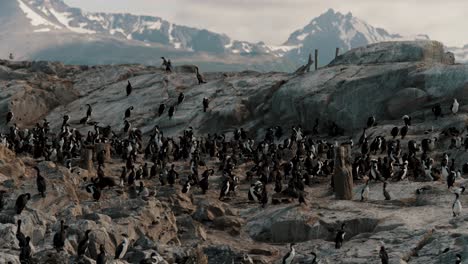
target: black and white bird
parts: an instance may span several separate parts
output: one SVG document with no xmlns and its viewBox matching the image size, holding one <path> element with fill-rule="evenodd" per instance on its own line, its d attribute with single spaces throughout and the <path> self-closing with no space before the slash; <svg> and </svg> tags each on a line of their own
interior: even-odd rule
<svg viewBox="0 0 468 264">
<path fill-rule="evenodd" d="M 123 241 L 116 247 L 115 254 L 115 259 L 122 259 L 125 255 L 128 249 L 129 243 L 128 238 L 126 234 L 122 234 L 123 238 Z"/>
<path fill-rule="evenodd" d="M 346 232 L 344 231 L 345 223 L 344 222 L 341 226 L 341 228 L 337 233 L 335 239 L 335 247 L 336 249 L 340 249 L 341 248 L 345 238 Z"/>
<path fill-rule="evenodd" d="M 455 264 L 462 264 L 462 258 L 461 254 L 458 254 L 457 252 L 456 256 L 456 260 Z"/>
<path fill-rule="evenodd" d="M 133 88 L 129 80 L 128 83 L 126 87 L 126 93 L 128 97 L 132 92 Z"/>
<path fill-rule="evenodd" d="M 220 193 L 219 200 L 221 200 L 229 194 L 231 188 L 231 184 L 229 180 L 225 180 L 222 186 Z"/>
<path fill-rule="evenodd" d="M 452 207 L 453 217 L 460 216 L 462 208 L 461 202 L 460 202 L 459 198 L 459 194 L 457 193 L 455 193 L 456 197 L 454 203 L 453 201 Z"/>
<path fill-rule="evenodd" d="M 182 191 L 182 193 L 188 193 L 190 191 L 191 185 L 190 180 L 187 180 L 183 186 Z"/>
<path fill-rule="evenodd" d="M 411 117 L 407 115 L 404 115 L 402 118 L 404 122 L 405 125 L 407 126 L 411 126 Z"/>
<path fill-rule="evenodd" d="M 77 252 L 78 256 L 81 256 L 85 254 L 87 249 L 88 249 L 89 241 L 89 234 L 91 231 L 92 230 L 87 230 L 85 233 L 84 237 L 79 241 Z"/>
<path fill-rule="evenodd" d="M 86 186 L 86 190 L 87 192 L 92 194 L 93 198 L 95 201 L 99 201 L 99 200 L 101 196 L 101 191 L 94 183 Z"/>
<path fill-rule="evenodd" d="M 408 161 L 404 161 L 404 162 L 400 171 L 398 175 L 398 180 L 403 180 L 407 177 L 408 167 Z"/>
<path fill-rule="evenodd" d="M 288 253 L 284 256 L 282 260 L 282 264 L 291 264 L 293 261 L 296 255 L 295 248 L 294 249 L 295 244 L 293 243 L 291 244 L 290 245 L 290 249 Z"/>
</svg>

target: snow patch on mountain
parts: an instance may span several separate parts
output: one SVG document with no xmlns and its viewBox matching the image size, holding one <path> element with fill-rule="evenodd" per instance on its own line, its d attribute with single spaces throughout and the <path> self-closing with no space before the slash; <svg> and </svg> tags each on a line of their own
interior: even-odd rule
<svg viewBox="0 0 468 264">
<path fill-rule="evenodd" d="M 85 27 L 88 23 L 79 23 L 79 27 L 74 27 L 70 25 L 70 22 L 74 19 L 71 13 L 64 12 L 64 13 L 59 12 L 53 9 L 50 9 L 51 14 L 63 25 L 70 30 L 77 33 L 84 34 L 94 34 L 97 32 L 95 31 L 86 29 Z"/>
<path fill-rule="evenodd" d="M 52 23 L 37 13 L 21 0 L 17 0 L 18 3 L 20 8 L 25 14 L 27 18 L 31 20 L 31 25 L 36 27 L 37 26 L 49 26 L 53 27 L 57 29 L 61 29 L 61 27 L 53 23 Z"/>
</svg>

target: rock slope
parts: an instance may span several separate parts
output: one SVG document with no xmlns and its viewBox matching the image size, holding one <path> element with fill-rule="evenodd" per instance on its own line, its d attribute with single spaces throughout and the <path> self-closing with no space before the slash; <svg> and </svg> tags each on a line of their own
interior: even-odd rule
<svg viewBox="0 0 468 264">
<path fill-rule="evenodd" d="M 117 187 L 106 190 L 98 203 L 84 189 L 84 179 L 96 173 L 81 169 L 69 170 L 62 165 L 16 154 L 0 146 L 0 190 L 7 190 L 6 207 L 0 214 L 0 253 L 6 262 L 18 263 L 19 246 L 15 236 L 17 219 L 23 220 L 23 232 L 31 237 L 35 260 L 39 263 L 74 263 L 77 245 L 85 230 L 91 229 L 88 263 L 99 253 L 98 245 L 102 243 L 110 256 L 122 239 L 122 233 L 129 234 L 131 246 L 124 260 L 110 263 L 137 263 L 155 251 L 169 263 L 242 263 L 246 253 L 257 263 L 280 263 L 290 243 L 297 243 L 297 256 L 294 263 L 309 263 L 312 259 L 310 252 L 315 251 L 323 263 L 379 263 L 378 251 L 382 242 L 387 247 L 391 263 L 455 263 L 455 253 L 460 253 L 467 259 L 467 213 L 453 219 L 451 214 L 453 197 L 443 180 L 431 182 L 406 181 L 391 183 L 389 190 L 394 198 L 391 202 L 383 199 L 381 183 L 371 183 L 369 202 L 360 202 L 358 198 L 364 182 L 355 182 L 353 201 L 336 201 L 329 188 L 329 178 L 320 177 L 307 189 L 307 205 L 298 206 L 295 201 L 261 208 L 259 204 L 248 202 L 247 193 L 250 186 L 245 177 L 253 163 L 242 164 L 234 171 L 242 180 L 236 195 L 222 202 L 218 200 L 221 180 L 221 171 L 210 177 L 210 191 L 204 196 L 197 187 L 189 194 L 181 193 L 182 185 L 160 186 L 155 178 L 144 181 L 152 195 L 146 199 L 132 197 Z M 65 113 L 71 117 L 70 123 L 84 134 L 94 129 L 92 125 L 79 125 L 78 121 L 85 116 L 87 103 L 93 106 L 92 122 L 98 122 L 99 126 L 112 126 L 117 133 L 122 129 L 125 109 L 135 106 L 129 121 L 147 135 L 156 124 L 167 135 L 176 136 L 191 125 L 198 135 L 230 132 L 239 126 L 248 129 L 253 137 L 263 138 L 266 128 L 280 124 L 288 134 L 289 126 L 301 124 L 308 133 L 319 118 L 318 138 L 330 141 L 352 139 L 357 142 L 362 128 L 370 115 L 376 115 L 377 125 L 368 130 L 368 135 L 389 137 L 390 128 L 402 125 L 401 116 L 409 113 L 414 119 L 408 136 L 401 144 L 406 147 L 408 141 L 435 137 L 439 140 L 431 156 L 438 162 L 445 151 L 455 159 L 457 167 L 461 167 L 468 159 L 465 151 L 450 147 L 452 137 L 443 132 L 452 127 L 466 128 L 467 111 L 468 66 L 454 64 L 451 55 L 444 52 L 442 44 L 430 41 L 375 44 L 345 53 L 325 68 L 300 75 L 249 72 L 205 74 L 206 83 L 199 86 L 193 66 L 178 66 L 169 74 L 158 68 L 139 65 L 99 66 L 65 66 L 59 63 L 0 61 L 0 109 L 3 114 L 9 109 L 15 113 L 14 122 L 21 128 L 30 127 L 44 118 L 48 120 L 53 131 L 58 131 Z M 64 252 L 57 253 L 52 247 L 52 239 L 64 219 L 69 230 Z M 36 190 L 34 166 L 38 166 L 48 182 L 47 198 L 41 198 Z M 14 202 L 18 195 L 27 192 L 32 193 L 32 199 L 20 217 L 13 214 Z M 180 92 L 185 94 L 185 101 L 177 107 L 172 119 L 165 113 L 159 118 L 157 112 L 159 104 L 174 105 Z M 334 249 L 334 235 L 342 222 L 347 223 L 347 233 L 343 249 Z M 117 179 L 123 162 L 115 157 L 105 167 L 106 174 Z M 435 122 L 430 108 L 436 103 L 442 104 L 445 116 Z M 184 180 L 190 172 L 187 162 L 175 162 L 176 168 Z M 449 115 L 449 106 L 456 97 L 462 106 L 459 115 Z M 218 159 L 208 159 L 203 169 L 220 166 Z M 211 98 L 207 114 L 202 112 L 203 97 Z M 342 128 L 344 136 L 338 135 L 329 129 L 333 123 Z M 128 81 L 132 82 L 133 92 L 128 98 L 124 92 Z M 417 196 L 415 190 L 424 186 L 429 191 Z M 466 185 L 464 174 L 456 186 Z M 461 195 L 462 204 L 468 204 L 467 195 Z M 352 152 L 359 152 L 359 147 L 355 146 Z"/>
</svg>

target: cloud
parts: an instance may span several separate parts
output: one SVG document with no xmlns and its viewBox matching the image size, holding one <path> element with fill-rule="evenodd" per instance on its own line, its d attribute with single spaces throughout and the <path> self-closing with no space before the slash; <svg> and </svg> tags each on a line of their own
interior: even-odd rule
<svg viewBox="0 0 468 264">
<path fill-rule="evenodd" d="M 343 13 L 351 12 L 356 16 L 375 26 L 384 28 L 390 32 L 404 35 L 427 34 L 432 38 L 439 40 L 448 45 L 460 46 L 468 43 L 468 37 L 465 33 L 468 22 L 468 0 L 447 0 L 442 3 L 438 0 L 330 0 L 326 1 L 320 0 L 194 0 L 113 0 L 111 5 L 109 0 L 64 0 L 71 5 L 81 7 L 90 11 L 125 12 L 158 16 L 178 24 L 207 29 L 221 33 L 225 33 L 235 39 L 253 41 L 264 41 L 271 44 L 279 44 L 284 42 L 292 32 L 304 26 L 317 16 L 324 12 L 330 7 Z"/>
</svg>

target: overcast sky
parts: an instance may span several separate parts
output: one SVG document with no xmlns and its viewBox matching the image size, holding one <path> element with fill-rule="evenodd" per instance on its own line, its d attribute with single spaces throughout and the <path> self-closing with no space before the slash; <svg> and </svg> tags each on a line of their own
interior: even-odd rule
<svg viewBox="0 0 468 264">
<path fill-rule="evenodd" d="M 153 0 L 65 0 L 69 5 L 82 8 L 88 11 L 117 12 L 159 16 L 173 23 L 207 29 L 221 33 L 225 33 L 235 39 L 255 42 L 264 41 L 269 44 L 280 44 L 287 40 L 290 33 L 304 26 L 317 16 L 331 8 L 344 13 L 352 12 L 354 16 L 364 20 L 374 26 L 383 28 L 392 33 L 398 33 L 402 35 L 427 34 L 433 39 L 438 40 L 449 46 L 462 46 L 468 43 L 468 0 L 318 0 Z"/>
</svg>

